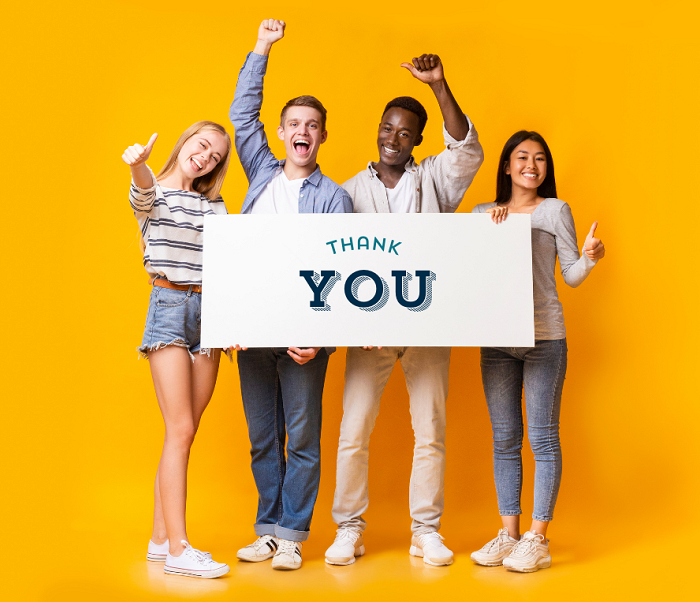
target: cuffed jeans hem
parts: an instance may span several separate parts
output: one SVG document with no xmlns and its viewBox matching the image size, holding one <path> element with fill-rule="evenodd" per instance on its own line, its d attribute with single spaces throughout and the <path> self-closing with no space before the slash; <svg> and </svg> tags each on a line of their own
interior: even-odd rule
<svg viewBox="0 0 700 602">
<path fill-rule="evenodd" d="M 279 525 L 274 525 L 274 535 L 278 538 L 296 542 L 302 542 L 307 540 L 309 536 L 309 531 L 298 531 L 282 527 Z"/>
<path fill-rule="evenodd" d="M 270 535 L 275 537 L 275 529 L 276 525 L 272 524 L 254 524 L 254 531 L 257 536 Z"/>
<path fill-rule="evenodd" d="M 554 519 L 553 518 L 552 516 L 544 517 L 546 516 L 540 516 L 536 515 L 533 513 L 532 517 L 534 521 L 535 520 L 543 522 L 550 522 Z"/>
<path fill-rule="evenodd" d="M 500 511 L 499 509 L 499 515 L 502 516 L 518 516 L 522 514 L 522 510 L 514 511 Z"/>
</svg>

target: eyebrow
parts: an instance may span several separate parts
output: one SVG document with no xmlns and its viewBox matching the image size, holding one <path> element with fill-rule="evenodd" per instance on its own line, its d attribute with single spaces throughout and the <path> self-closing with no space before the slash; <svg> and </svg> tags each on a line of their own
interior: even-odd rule
<svg viewBox="0 0 700 602">
<path fill-rule="evenodd" d="M 533 154 L 537 155 L 543 155 L 547 154 L 543 151 L 537 151 L 537 152 Z M 529 152 L 525 150 L 521 150 L 516 152 L 521 153 L 529 154 Z"/>
<path fill-rule="evenodd" d="M 210 147 L 212 146 L 208 139 L 207 139 L 203 137 L 202 138 Z M 213 154 L 217 154 L 220 159 L 222 155 L 217 151 L 214 151 Z"/>
<path fill-rule="evenodd" d="M 387 125 L 394 126 L 394 124 L 388 121 L 384 121 L 381 125 Z M 410 128 L 406 127 L 401 127 L 398 129 L 404 130 L 409 132 L 413 131 Z"/>
</svg>

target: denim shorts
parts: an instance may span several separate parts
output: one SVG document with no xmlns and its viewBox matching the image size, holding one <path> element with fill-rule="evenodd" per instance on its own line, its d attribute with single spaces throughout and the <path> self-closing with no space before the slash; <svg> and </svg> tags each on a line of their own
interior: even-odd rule
<svg viewBox="0 0 700 602">
<path fill-rule="evenodd" d="M 201 323 L 201 293 L 173 290 L 161 287 L 153 286 L 150 298 L 146 324 L 142 343 L 138 350 L 141 357 L 147 358 L 148 352 L 157 350 L 166 346 L 173 345 L 185 348 L 193 361 L 195 352 L 210 355 L 210 349 L 202 349 L 200 345 Z"/>
</svg>

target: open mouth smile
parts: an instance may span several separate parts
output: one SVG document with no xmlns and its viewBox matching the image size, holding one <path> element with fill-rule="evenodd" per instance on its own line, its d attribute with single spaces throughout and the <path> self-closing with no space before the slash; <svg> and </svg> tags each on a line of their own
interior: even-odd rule
<svg viewBox="0 0 700 602">
<path fill-rule="evenodd" d="M 303 156 L 308 154 L 310 149 L 310 145 L 309 141 L 305 140 L 297 140 L 293 142 L 293 147 L 296 153 Z"/>
<path fill-rule="evenodd" d="M 384 145 L 382 145 L 382 147 L 385 153 L 389 156 L 395 156 L 399 154 L 399 150 L 394 150 L 389 148 Z"/>
<path fill-rule="evenodd" d="M 198 160 L 193 157 L 190 160 L 190 164 L 193 170 L 193 171 L 197 172 L 203 169 L 202 165 Z"/>
</svg>

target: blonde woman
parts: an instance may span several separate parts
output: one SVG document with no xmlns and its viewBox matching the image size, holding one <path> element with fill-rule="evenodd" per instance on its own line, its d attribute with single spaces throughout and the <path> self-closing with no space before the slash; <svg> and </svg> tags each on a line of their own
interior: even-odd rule
<svg viewBox="0 0 700 602">
<path fill-rule="evenodd" d="M 216 381 L 221 350 L 200 348 L 200 334 L 203 216 L 228 213 L 220 193 L 228 165 L 231 148 L 230 137 L 222 126 L 208 121 L 199 121 L 182 133 L 162 170 L 155 176 L 146 164 L 157 137 L 154 133 L 145 147 L 136 144 L 127 148 L 122 157 L 131 170 L 130 203 L 138 222 L 145 247 L 143 261 L 152 285 L 146 325 L 140 353 L 149 359 L 155 391 L 165 425 L 165 439 L 156 477 L 153 533 L 148 548 L 147 560 L 165 562 L 164 573 L 213 578 L 230 572 L 228 565 L 212 561 L 211 555 L 190 546 L 185 527 L 186 481 L 189 453 L 202 414 L 210 400 Z"/>
</svg>

